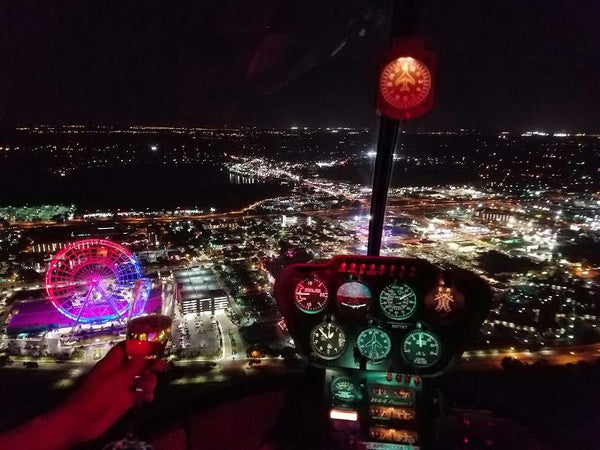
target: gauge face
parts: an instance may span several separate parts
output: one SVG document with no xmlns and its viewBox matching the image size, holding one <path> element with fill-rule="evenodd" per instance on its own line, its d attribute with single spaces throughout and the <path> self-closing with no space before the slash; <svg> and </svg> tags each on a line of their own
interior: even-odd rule
<svg viewBox="0 0 600 450">
<path fill-rule="evenodd" d="M 330 360 L 336 359 L 342 355 L 346 347 L 347 339 L 344 330 L 337 324 L 329 322 L 323 322 L 316 325 L 310 333 L 310 343 L 313 350 L 321 359 Z"/>
<path fill-rule="evenodd" d="M 432 366 L 439 360 L 441 353 L 441 345 L 439 339 L 433 334 L 427 331 L 421 330 L 415 330 L 408 334 L 404 339 L 402 345 L 402 355 L 407 362 L 415 367 L 423 368 Z"/>
<path fill-rule="evenodd" d="M 391 350 L 391 340 L 388 334 L 383 329 L 373 327 L 364 330 L 357 336 L 357 347 L 360 353 L 366 358 L 373 361 L 379 361 L 385 359 L 389 354 Z"/>
<path fill-rule="evenodd" d="M 294 296 L 296 306 L 302 311 L 309 314 L 314 314 L 322 311 L 327 306 L 328 300 L 328 291 L 324 282 L 317 279 L 307 279 L 299 282 L 296 286 Z"/>
<path fill-rule="evenodd" d="M 414 312 L 416 308 L 417 302 L 416 294 L 408 285 L 393 283 L 384 288 L 380 295 L 380 305 L 383 312 L 387 317 L 396 320 L 403 320 L 409 318 Z"/>
<path fill-rule="evenodd" d="M 331 390 L 333 397 L 338 400 L 350 403 L 360 400 L 361 395 L 359 390 L 351 378 L 344 377 L 340 377 L 333 380 L 331 384 Z"/>
<path fill-rule="evenodd" d="M 403 109 L 412 108 L 422 103 L 426 98 L 429 93 L 431 86 L 431 75 L 427 66 L 419 60 L 411 57 L 401 57 L 390 62 L 383 70 L 380 77 L 380 91 L 383 98 L 387 103 L 396 108 Z"/>
<path fill-rule="evenodd" d="M 342 309 L 359 311 L 363 310 L 366 311 L 370 305 L 371 297 L 371 291 L 365 284 L 353 281 L 345 283 L 339 287 L 336 295 L 338 304 Z"/>
</svg>

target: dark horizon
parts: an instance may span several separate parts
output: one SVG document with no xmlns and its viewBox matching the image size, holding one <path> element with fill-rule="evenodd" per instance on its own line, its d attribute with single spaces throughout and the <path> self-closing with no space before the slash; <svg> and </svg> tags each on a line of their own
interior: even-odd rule
<svg viewBox="0 0 600 450">
<path fill-rule="evenodd" d="M 16 125 L 77 123 L 121 126 L 134 123 L 178 124 L 182 126 L 333 127 L 376 127 L 374 91 L 379 58 L 385 49 L 389 26 L 389 0 L 333 0 L 325 5 L 314 0 L 278 4 L 265 0 L 252 5 L 239 5 L 232 2 L 182 3 L 178 8 L 151 1 L 127 4 L 108 1 L 97 7 L 65 0 L 60 9 L 41 1 L 6 3 L 0 14 L 4 51 L 0 76 L 0 124 L 8 128 Z M 460 2 L 426 2 L 420 30 L 439 56 L 435 106 L 432 112 L 409 127 L 437 130 L 475 129 L 496 130 L 597 131 L 600 114 L 600 2 L 557 0 L 541 3 L 468 0 Z"/>
</svg>

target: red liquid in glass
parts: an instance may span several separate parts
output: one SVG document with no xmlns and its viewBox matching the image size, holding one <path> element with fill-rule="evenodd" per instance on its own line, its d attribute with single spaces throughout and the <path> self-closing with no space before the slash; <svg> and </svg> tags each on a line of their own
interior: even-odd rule
<svg viewBox="0 0 600 450">
<path fill-rule="evenodd" d="M 170 317 L 162 315 L 149 315 L 147 316 L 137 317 L 131 320 L 128 324 L 126 347 L 126 351 L 129 357 L 144 357 L 148 359 L 153 359 L 161 357 L 164 351 L 165 346 L 171 334 L 171 328 L 172 320 Z"/>
</svg>

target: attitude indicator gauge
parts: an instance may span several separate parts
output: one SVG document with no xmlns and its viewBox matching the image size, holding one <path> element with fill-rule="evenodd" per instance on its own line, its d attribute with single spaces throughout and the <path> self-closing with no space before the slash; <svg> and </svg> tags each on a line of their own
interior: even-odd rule
<svg viewBox="0 0 600 450">
<path fill-rule="evenodd" d="M 375 327 L 371 327 L 360 332 L 357 338 L 357 347 L 361 355 L 372 361 L 380 361 L 386 358 L 389 354 L 391 350 L 391 340 L 388 334 L 384 330 Z"/>
<path fill-rule="evenodd" d="M 346 334 L 340 326 L 331 322 L 323 322 L 316 325 L 312 330 L 310 334 L 310 345 L 314 352 L 321 358 L 325 360 L 333 360 L 339 358 L 345 351 L 347 340 Z"/>
<path fill-rule="evenodd" d="M 406 362 L 415 367 L 420 368 L 424 368 L 432 366 L 439 360 L 441 353 L 441 345 L 440 341 L 433 333 L 422 330 L 416 330 L 409 333 L 403 340 L 401 350 L 402 355 Z"/>
<path fill-rule="evenodd" d="M 294 292 L 294 298 L 296 306 L 302 311 L 309 314 L 315 314 L 324 310 L 328 303 L 328 291 L 324 282 L 318 279 L 306 279 L 299 282 L 296 286 Z"/>
<path fill-rule="evenodd" d="M 347 377 L 338 377 L 333 380 L 331 384 L 331 392 L 334 398 L 343 402 L 352 403 L 361 400 L 361 395 L 359 390 L 357 386 L 351 378 Z"/>
<path fill-rule="evenodd" d="M 405 284 L 392 283 L 384 288 L 380 295 L 379 302 L 383 313 L 392 320 L 403 320 L 412 316 L 416 309 L 417 303 L 416 293 L 407 285 Z"/>
<path fill-rule="evenodd" d="M 354 281 L 350 281 L 341 285 L 338 289 L 336 297 L 339 307 L 345 310 L 366 311 L 370 304 L 372 295 L 370 289 L 363 283 Z"/>
</svg>

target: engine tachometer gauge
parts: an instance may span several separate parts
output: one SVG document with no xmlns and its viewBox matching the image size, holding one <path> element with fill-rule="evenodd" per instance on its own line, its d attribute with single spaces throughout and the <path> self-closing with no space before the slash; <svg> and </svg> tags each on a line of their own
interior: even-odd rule
<svg viewBox="0 0 600 450">
<path fill-rule="evenodd" d="M 316 278 L 314 279 L 306 279 L 299 282 L 296 286 L 294 293 L 294 298 L 296 306 L 302 311 L 309 314 L 315 314 L 324 310 L 328 303 L 328 291 L 324 282 Z"/>
<path fill-rule="evenodd" d="M 383 313 L 391 319 L 398 320 L 403 320 L 409 318 L 416 311 L 417 301 L 416 294 L 408 285 L 404 284 L 392 283 L 384 288 L 381 292 L 379 302 Z"/>
<path fill-rule="evenodd" d="M 338 377 L 333 380 L 330 386 L 332 395 L 336 399 L 344 402 L 351 403 L 361 400 L 361 395 L 358 387 L 351 378 L 347 377 Z"/>
<path fill-rule="evenodd" d="M 337 302 L 339 307 L 344 310 L 359 311 L 366 311 L 370 304 L 372 295 L 370 289 L 363 283 L 354 281 L 350 281 L 341 285 L 338 289 L 336 297 L 337 297 Z"/>
<path fill-rule="evenodd" d="M 361 355 L 372 361 L 380 361 L 386 358 L 389 354 L 391 350 L 391 340 L 388 334 L 382 329 L 375 327 L 371 327 L 360 332 L 357 338 L 357 347 Z"/>
<path fill-rule="evenodd" d="M 425 368 L 434 365 L 439 359 L 441 355 L 441 345 L 440 341 L 433 333 L 419 329 L 411 332 L 405 337 L 402 343 L 401 351 L 402 355 L 406 362 L 415 367 L 420 368 Z"/>
<path fill-rule="evenodd" d="M 339 358 L 345 351 L 347 340 L 346 334 L 340 325 L 330 322 L 322 322 L 315 326 L 310 333 L 310 344 L 314 352 L 321 358 L 327 360 L 333 360 Z"/>
</svg>

